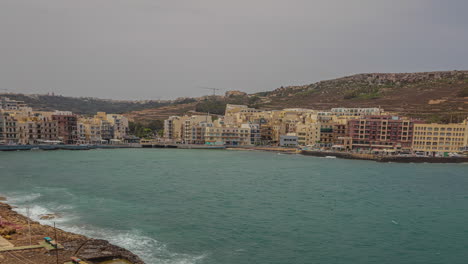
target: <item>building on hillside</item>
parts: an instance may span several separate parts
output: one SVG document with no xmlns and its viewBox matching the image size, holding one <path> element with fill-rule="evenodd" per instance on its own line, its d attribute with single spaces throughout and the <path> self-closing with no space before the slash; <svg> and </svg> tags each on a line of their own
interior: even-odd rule
<svg viewBox="0 0 468 264">
<path fill-rule="evenodd" d="M 353 150 L 362 151 L 392 151 L 396 152 L 407 151 L 411 151 L 411 147 L 413 139 L 414 124 L 423 122 L 396 116 L 368 116 L 363 118 L 348 120 L 348 135 L 352 138 Z"/>
<path fill-rule="evenodd" d="M 371 116 L 380 115 L 383 113 L 383 109 L 375 107 L 376 108 L 332 108 L 330 112 L 334 115 L 337 116 Z"/>
<path fill-rule="evenodd" d="M 461 152 L 463 148 L 468 146 L 468 124 L 466 121 L 458 124 L 414 124 L 413 150 L 419 152 L 424 152 L 425 155 L 435 156 L 436 155 L 442 155 L 449 152 Z"/>
<path fill-rule="evenodd" d="M 19 110 L 23 107 L 26 107 L 26 104 L 22 101 L 20 101 L 12 100 L 6 97 L 0 97 L 0 110 L 11 111 L 15 110 Z"/>
<path fill-rule="evenodd" d="M 258 119 L 265 117 L 265 111 L 259 110 L 254 108 L 250 108 L 245 105 L 237 105 L 227 104 L 225 113 L 224 118 L 225 124 L 232 126 L 239 125 L 245 123 L 258 123 Z"/>
</svg>

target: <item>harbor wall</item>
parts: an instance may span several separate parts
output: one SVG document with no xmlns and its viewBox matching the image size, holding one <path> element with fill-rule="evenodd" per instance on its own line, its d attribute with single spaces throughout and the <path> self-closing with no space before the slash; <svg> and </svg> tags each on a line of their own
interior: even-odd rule
<svg viewBox="0 0 468 264">
<path fill-rule="evenodd" d="M 463 163 L 468 162 L 468 157 L 421 157 L 389 156 L 381 156 L 369 154 L 363 154 L 343 152 L 332 152 L 312 151 L 308 151 L 304 150 L 300 152 L 302 155 L 319 157 L 334 156 L 338 158 L 360 160 L 370 160 L 380 162 L 410 163 Z"/>
</svg>

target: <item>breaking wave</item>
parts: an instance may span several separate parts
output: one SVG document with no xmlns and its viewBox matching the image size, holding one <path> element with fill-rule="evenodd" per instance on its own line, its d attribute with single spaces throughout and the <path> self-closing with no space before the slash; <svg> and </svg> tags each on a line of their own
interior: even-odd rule
<svg viewBox="0 0 468 264">
<path fill-rule="evenodd" d="M 8 202 L 14 205 L 21 204 L 34 201 L 35 200 L 41 197 L 41 195 L 40 193 L 22 194 L 12 193 L 14 194 L 8 194 L 7 196 Z"/>
<path fill-rule="evenodd" d="M 144 235 L 139 230 L 123 231 L 119 231 L 115 230 L 84 226 L 70 226 L 66 228 L 67 231 L 99 239 L 103 239 L 108 241 L 113 244 L 129 250 L 140 257 L 148 264 L 195 264 L 205 258 L 205 254 L 197 256 L 187 254 L 175 253 L 168 250 L 166 245 L 154 239 Z"/>
<path fill-rule="evenodd" d="M 54 222 L 59 224 L 58 227 L 66 231 L 86 236 L 97 239 L 103 239 L 108 241 L 112 244 L 116 245 L 131 251 L 149 264 L 195 264 L 200 263 L 206 256 L 206 254 L 194 255 L 172 252 L 168 250 L 167 245 L 152 238 L 144 235 L 140 230 L 133 230 L 127 231 L 96 227 L 90 224 L 79 224 L 79 216 L 73 214 L 73 206 L 69 205 L 62 205 L 54 203 L 43 203 L 37 202 L 42 195 L 40 193 L 24 194 L 13 193 L 7 196 L 7 202 L 13 206 L 15 206 L 14 211 L 29 217 L 33 220 L 46 225 L 53 225 Z M 59 218 L 48 220 L 40 219 L 42 215 L 48 214 L 59 214 Z"/>
</svg>

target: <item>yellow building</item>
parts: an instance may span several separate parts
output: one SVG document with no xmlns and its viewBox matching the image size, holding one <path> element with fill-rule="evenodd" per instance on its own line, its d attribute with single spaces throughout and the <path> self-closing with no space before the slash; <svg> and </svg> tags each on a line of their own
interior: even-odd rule
<svg viewBox="0 0 468 264">
<path fill-rule="evenodd" d="M 205 140 L 206 144 L 221 145 L 235 146 L 242 145 L 250 145 L 251 143 L 250 132 L 250 128 L 230 127 L 223 127 L 218 126 L 214 127 L 206 127 L 205 134 Z"/>
<path fill-rule="evenodd" d="M 212 125 L 212 117 L 208 115 L 195 115 L 188 117 L 185 121 L 184 119 L 183 129 L 182 133 L 183 143 L 188 144 L 204 144 L 204 140 L 205 128 Z"/>
<path fill-rule="evenodd" d="M 320 142 L 320 125 L 316 123 L 308 123 L 304 124 L 298 124 L 296 127 L 296 132 L 298 139 L 298 145 L 303 146 L 315 145 L 319 140 Z"/>
<path fill-rule="evenodd" d="M 466 121 L 464 123 L 454 124 L 414 124 L 413 146 L 413 150 L 424 152 L 428 155 L 434 155 L 446 152 L 460 152 L 463 147 L 467 146 L 468 124 Z"/>
</svg>

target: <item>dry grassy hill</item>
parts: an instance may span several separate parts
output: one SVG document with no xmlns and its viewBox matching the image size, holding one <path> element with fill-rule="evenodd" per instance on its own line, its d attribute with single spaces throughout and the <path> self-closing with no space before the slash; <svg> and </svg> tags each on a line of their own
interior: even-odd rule
<svg viewBox="0 0 468 264">
<path fill-rule="evenodd" d="M 405 73 L 381 73 L 359 74 L 331 80 L 322 81 L 309 85 L 282 87 L 272 91 L 232 97 L 217 97 L 212 103 L 214 112 L 227 103 L 243 103 L 261 109 L 306 108 L 326 110 L 335 107 L 381 107 L 386 110 L 412 116 L 420 117 L 430 121 L 455 122 L 462 120 L 468 116 L 468 71 L 447 71 L 443 72 Z M 143 120 L 154 118 L 164 118 L 168 116 L 196 110 L 200 103 L 198 102 L 176 106 L 172 106 L 133 112 L 128 115 Z M 208 112 L 210 108 L 205 108 L 203 112 Z"/>
<path fill-rule="evenodd" d="M 446 72 L 404 73 L 383 73 L 361 74 L 325 81 L 303 86 L 284 87 L 265 94 L 260 104 L 262 108 L 272 109 L 292 107 L 298 107 L 320 109 L 329 109 L 333 107 L 374 107 L 379 106 L 389 111 L 428 118 L 436 116 L 450 116 L 461 118 L 468 115 L 468 71 L 448 71 Z"/>
<path fill-rule="evenodd" d="M 5 95 L 18 100 L 23 100 L 35 109 L 47 109 L 70 110 L 78 113 L 89 114 L 101 111 L 124 113 L 129 117 L 138 122 L 147 122 L 158 119 L 165 119 L 172 115 L 179 115 L 190 112 L 199 113 L 223 114 L 224 109 L 226 104 L 243 104 L 262 109 L 304 108 L 319 109 L 325 110 L 334 107 L 381 107 L 385 110 L 423 118 L 431 121 L 456 122 L 468 117 L 468 71 L 445 71 L 441 72 L 403 73 L 380 73 L 358 74 L 331 80 L 321 81 L 310 85 L 282 87 L 269 92 L 247 94 L 237 91 L 228 93 L 224 96 L 193 98 L 184 98 L 173 101 L 157 102 L 153 101 L 141 102 L 104 100 L 92 98 L 80 98 L 28 95 Z"/>
</svg>

